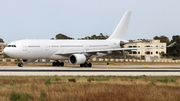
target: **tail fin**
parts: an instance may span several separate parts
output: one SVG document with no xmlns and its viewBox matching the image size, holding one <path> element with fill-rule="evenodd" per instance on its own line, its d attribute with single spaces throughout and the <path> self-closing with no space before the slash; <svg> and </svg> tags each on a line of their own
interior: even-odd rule
<svg viewBox="0 0 180 101">
<path fill-rule="evenodd" d="M 124 15 L 116 28 L 113 33 L 107 40 L 113 39 L 124 40 L 125 40 L 128 27 L 131 14 L 131 11 L 126 11 Z"/>
</svg>

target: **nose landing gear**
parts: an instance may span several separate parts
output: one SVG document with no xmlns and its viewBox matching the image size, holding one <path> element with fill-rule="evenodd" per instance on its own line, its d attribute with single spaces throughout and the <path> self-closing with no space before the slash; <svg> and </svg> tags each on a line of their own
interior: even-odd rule
<svg viewBox="0 0 180 101">
<path fill-rule="evenodd" d="M 23 67 L 23 63 L 19 62 L 21 63 L 18 63 L 18 67 Z"/>
<path fill-rule="evenodd" d="M 23 64 L 21 59 L 16 59 L 19 61 L 18 66 L 19 67 L 23 67 Z"/>
</svg>

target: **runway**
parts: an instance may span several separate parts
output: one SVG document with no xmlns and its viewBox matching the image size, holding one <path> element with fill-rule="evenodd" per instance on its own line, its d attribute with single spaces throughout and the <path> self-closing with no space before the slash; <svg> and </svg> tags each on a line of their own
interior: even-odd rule
<svg viewBox="0 0 180 101">
<path fill-rule="evenodd" d="M 152 76 L 180 76 L 180 69 L 103 69 L 85 68 L 78 68 L 76 67 L 72 68 L 72 66 L 68 67 L 43 67 L 35 66 L 37 67 L 31 66 L 24 67 L 8 66 L 1 66 L 0 69 L 0 76 L 55 76 L 53 75 L 62 76 L 96 76 L 100 75 L 109 76 L 139 76 L 143 75 Z"/>
</svg>

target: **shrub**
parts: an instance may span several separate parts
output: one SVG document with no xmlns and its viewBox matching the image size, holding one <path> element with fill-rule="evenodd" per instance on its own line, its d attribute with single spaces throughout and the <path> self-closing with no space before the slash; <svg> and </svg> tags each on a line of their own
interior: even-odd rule
<svg viewBox="0 0 180 101">
<path fill-rule="evenodd" d="M 46 80 L 44 83 L 46 86 L 51 84 L 51 82 L 49 78 L 47 79 Z"/>
<path fill-rule="evenodd" d="M 56 81 L 62 80 L 59 78 L 55 78 L 55 82 Z"/>
<path fill-rule="evenodd" d="M 10 96 L 10 100 L 13 101 L 17 101 L 21 99 L 21 95 L 20 94 L 15 92 L 14 90 L 13 92 L 11 92 Z"/>
<path fill-rule="evenodd" d="M 26 93 L 24 94 L 16 93 L 14 90 L 10 95 L 10 100 L 13 101 L 28 101 L 32 99 L 31 95 Z"/>
<path fill-rule="evenodd" d="M 176 79 L 171 78 L 170 82 L 171 81 L 172 82 L 176 82 Z"/>
<path fill-rule="evenodd" d="M 46 97 L 46 95 L 44 91 L 41 91 L 40 96 L 41 97 Z"/>
<path fill-rule="evenodd" d="M 169 79 L 168 81 L 168 78 L 165 78 L 164 81 L 164 83 L 168 83 Z"/>
<path fill-rule="evenodd" d="M 149 84 L 156 85 L 155 82 L 151 81 L 151 83 Z"/>
</svg>

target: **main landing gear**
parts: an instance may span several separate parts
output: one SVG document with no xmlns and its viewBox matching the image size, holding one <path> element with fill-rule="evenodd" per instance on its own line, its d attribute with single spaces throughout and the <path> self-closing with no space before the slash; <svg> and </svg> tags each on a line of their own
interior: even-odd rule
<svg viewBox="0 0 180 101">
<path fill-rule="evenodd" d="M 59 62 L 57 59 L 55 63 L 54 61 L 52 64 L 54 66 L 64 66 L 64 62 Z"/>
<path fill-rule="evenodd" d="M 80 67 L 92 67 L 92 64 L 90 63 L 85 62 L 84 64 L 80 64 Z"/>
</svg>

